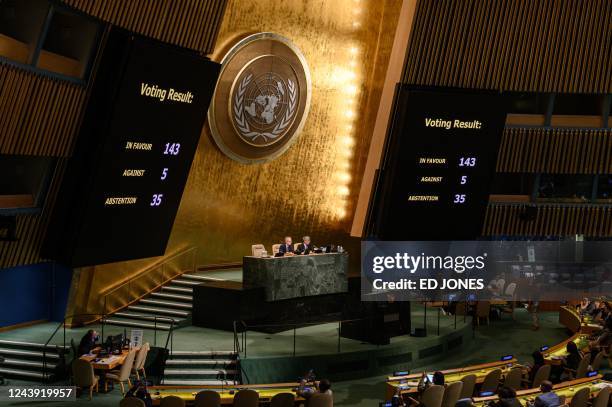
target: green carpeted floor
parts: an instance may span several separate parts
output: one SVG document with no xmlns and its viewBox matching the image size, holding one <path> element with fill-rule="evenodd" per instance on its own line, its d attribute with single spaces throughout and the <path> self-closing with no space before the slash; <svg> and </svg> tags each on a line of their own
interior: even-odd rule
<svg viewBox="0 0 612 407">
<path fill-rule="evenodd" d="M 286 331 L 270 334 L 249 329 L 246 336 L 249 357 L 285 357 L 293 354 L 295 336 L 296 355 L 327 354 L 336 353 L 338 346 L 338 322 L 301 327 L 294 331 L 289 324 Z M 173 350 L 233 350 L 234 342 L 234 332 L 190 326 L 175 329 L 172 340 Z M 0 339 L 45 343 L 58 326 L 58 322 L 48 322 L 0 333 Z M 102 327 L 99 323 L 80 328 L 66 329 L 66 344 L 70 344 L 71 339 L 77 344 L 88 329 L 94 329 L 102 334 Z M 377 349 L 377 346 L 345 338 L 340 338 L 342 352 L 347 352 Z M 155 346 L 164 346 L 168 340 L 168 333 L 163 331 L 154 332 L 153 330 L 144 329 L 144 340 Z M 454 331 L 454 318 L 442 316 L 440 320 L 440 331 L 442 335 Z M 414 326 L 422 327 L 423 315 L 422 307 L 414 307 L 411 316 Z M 427 314 L 427 323 L 429 332 L 435 333 L 437 329 L 437 314 L 429 310 Z M 124 333 L 124 327 L 105 325 L 103 337 Z M 53 344 L 64 344 L 64 331 L 60 328 L 49 342 Z M 412 343 L 415 339 L 408 336 L 392 338 L 392 345 Z M 461 328 L 465 323 L 470 324 L 469 320 L 464 322 L 463 317 L 458 317 L 457 328 Z M 129 338 L 130 329 L 126 327 L 125 332 Z"/>
<path fill-rule="evenodd" d="M 531 330 L 531 321 L 528 313 L 522 309 L 516 311 L 517 321 L 512 321 L 507 315 L 501 320 L 491 321 L 491 325 L 479 327 L 475 333 L 474 340 L 458 349 L 457 354 L 426 367 L 427 370 L 443 369 L 494 360 L 505 354 L 512 354 L 522 362 L 529 361 L 531 352 L 544 345 L 551 345 L 566 339 L 569 334 L 557 323 L 558 313 L 545 313 L 541 315 L 541 329 L 535 332 Z M 333 383 L 336 406 L 370 407 L 377 406 L 384 396 L 384 376 L 364 379 Z M 100 406 L 117 406 L 120 398 L 120 393 L 116 390 L 108 394 L 97 394 L 92 402 L 83 397 L 75 403 L 48 402 L 43 405 L 56 406 L 74 406 L 79 405 L 95 407 Z M 41 405 L 44 403 L 14 403 L 0 402 L 0 405 Z M 18 381 L 11 381 L 11 384 L 18 385 Z"/>
</svg>

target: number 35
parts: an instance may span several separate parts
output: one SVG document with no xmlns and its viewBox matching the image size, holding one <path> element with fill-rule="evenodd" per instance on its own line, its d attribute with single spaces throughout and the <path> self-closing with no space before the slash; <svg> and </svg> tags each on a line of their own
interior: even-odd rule
<svg viewBox="0 0 612 407">
<path fill-rule="evenodd" d="M 464 194 L 455 194 L 453 203 L 460 204 L 464 203 L 466 199 L 466 195 Z"/>
<path fill-rule="evenodd" d="M 150 206 L 159 206 L 162 202 L 162 200 L 163 194 L 154 194 L 151 201 Z"/>
</svg>

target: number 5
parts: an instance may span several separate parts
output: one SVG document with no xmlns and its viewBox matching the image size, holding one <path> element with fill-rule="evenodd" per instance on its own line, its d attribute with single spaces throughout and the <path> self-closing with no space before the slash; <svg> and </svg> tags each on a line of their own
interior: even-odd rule
<svg viewBox="0 0 612 407">
<path fill-rule="evenodd" d="M 163 168 L 162 173 L 161 180 L 165 180 L 167 176 L 168 170 L 168 168 Z"/>
<path fill-rule="evenodd" d="M 467 175 L 462 175 L 461 178 L 460 183 L 461 185 L 465 185 L 467 183 L 467 179 L 468 179 Z"/>
</svg>

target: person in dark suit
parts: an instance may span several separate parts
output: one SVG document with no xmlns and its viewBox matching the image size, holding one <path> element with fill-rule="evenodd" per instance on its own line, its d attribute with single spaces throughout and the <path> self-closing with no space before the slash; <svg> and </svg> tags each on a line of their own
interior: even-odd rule
<svg viewBox="0 0 612 407">
<path fill-rule="evenodd" d="M 304 236 L 302 239 L 302 243 L 299 244 L 297 250 L 299 253 L 308 254 L 310 253 L 314 246 L 312 245 L 311 240 L 309 236 Z"/>
<path fill-rule="evenodd" d="M 98 333 L 94 330 L 89 330 L 82 338 L 79 344 L 78 349 L 78 354 L 80 355 L 89 354 L 94 347 L 98 338 Z"/>
<path fill-rule="evenodd" d="M 543 354 L 539 351 L 534 351 L 532 354 L 533 359 L 533 363 L 529 370 L 529 382 L 533 382 L 535 375 L 541 366 L 542 367 L 545 363 L 545 362 Z"/>
<path fill-rule="evenodd" d="M 292 238 L 290 236 L 286 236 L 284 240 L 284 242 L 279 248 L 279 250 L 278 254 L 282 256 L 283 256 L 290 253 L 293 254 L 294 250 L 292 242 Z"/>
<path fill-rule="evenodd" d="M 498 395 L 499 399 L 495 401 L 490 404 L 491 407 L 522 407 L 522 405 L 516 397 L 516 391 L 513 389 L 505 386 L 501 386 L 498 391 Z"/>
</svg>

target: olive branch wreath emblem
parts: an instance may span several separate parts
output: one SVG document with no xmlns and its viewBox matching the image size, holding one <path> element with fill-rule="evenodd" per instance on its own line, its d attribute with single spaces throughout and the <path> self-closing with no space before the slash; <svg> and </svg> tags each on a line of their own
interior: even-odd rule
<svg viewBox="0 0 612 407">
<path fill-rule="evenodd" d="M 296 112 L 297 102 L 297 88 L 294 82 L 289 78 L 287 86 L 289 93 L 289 100 L 288 107 L 283 116 L 271 131 L 267 132 L 262 132 L 252 131 L 244 113 L 244 95 L 253 78 L 253 74 L 249 74 L 243 78 L 239 85 L 236 93 L 234 97 L 233 110 L 236 127 L 239 132 L 242 136 L 255 142 L 260 136 L 265 143 L 270 139 L 274 139 L 278 137 L 289 127 Z"/>
</svg>

